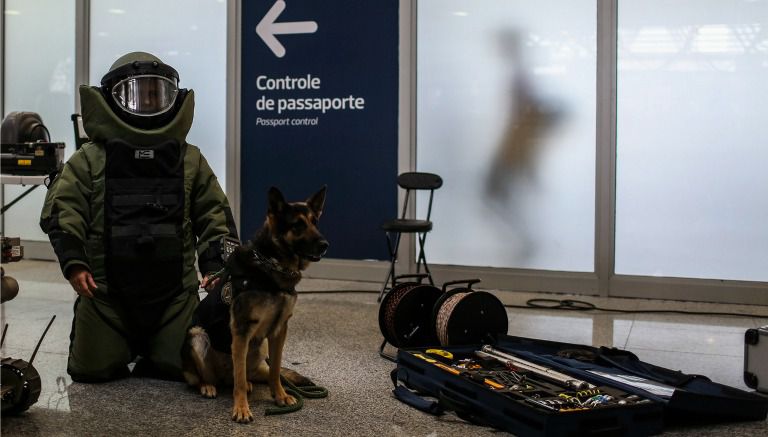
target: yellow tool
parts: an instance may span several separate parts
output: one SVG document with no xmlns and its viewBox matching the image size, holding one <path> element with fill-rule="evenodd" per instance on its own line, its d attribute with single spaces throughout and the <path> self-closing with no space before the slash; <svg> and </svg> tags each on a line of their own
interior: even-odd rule
<svg viewBox="0 0 768 437">
<path fill-rule="evenodd" d="M 455 375 L 460 375 L 461 372 L 459 370 L 446 365 L 439 362 L 433 362 L 434 365 L 446 371 Z"/>
<path fill-rule="evenodd" d="M 441 356 L 447 359 L 453 359 L 453 354 L 450 352 L 444 350 L 438 349 L 430 349 L 426 350 L 426 353 L 431 354 L 433 354 Z"/>
<path fill-rule="evenodd" d="M 421 354 L 415 353 L 412 355 L 430 363 L 436 363 L 436 360 L 427 357 Z"/>
<path fill-rule="evenodd" d="M 484 383 L 495 389 L 503 389 L 504 387 L 503 385 L 496 382 L 492 380 L 486 378 L 485 380 L 484 378 Z"/>
<path fill-rule="evenodd" d="M 455 368 L 442 363 L 418 353 L 414 353 L 413 355 L 427 362 L 431 363 L 440 368 L 452 374 L 457 375 L 461 375 L 461 370 Z M 486 384 L 495 389 L 503 389 L 504 385 L 498 383 L 490 379 L 486 378 L 482 381 Z M 431 349 L 426 352 L 429 353 L 437 353 L 436 351 L 442 352 L 451 356 L 453 355 L 449 352 L 435 349 Z M 441 354 L 438 354 L 442 356 L 446 356 Z"/>
</svg>

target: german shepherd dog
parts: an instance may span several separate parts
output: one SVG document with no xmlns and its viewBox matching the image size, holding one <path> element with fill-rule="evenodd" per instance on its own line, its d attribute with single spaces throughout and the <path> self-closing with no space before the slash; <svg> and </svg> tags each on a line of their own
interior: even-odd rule
<svg viewBox="0 0 768 437">
<path fill-rule="evenodd" d="M 221 383 L 234 386 L 232 419 L 243 424 L 254 420 L 247 401 L 254 382 L 266 380 L 276 404 L 282 406 L 296 404 L 296 399 L 285 391 L 280 379 L 281 374 L 296 385 L 312 384 L 296 372 L 281 368 L 282 355 L 287 333 L 287 322 L 292 315 L 297 296 L 295 288 L 301 278 L 301 271 L 322 258 L 329 245 L 317 227 L 325 202 L 326 186 L 303 202 L 287 203 L 279 189 L 272 187 L 268 193 L 269 205 L 265 223 L 252 240 L 236 249 L 227 259 L 224 277 L 199 305 L 183 353 L 183 372 L 188 384 L 198 388 L 203 397 L 216 397 L 216 386 Z"/>
</svg>

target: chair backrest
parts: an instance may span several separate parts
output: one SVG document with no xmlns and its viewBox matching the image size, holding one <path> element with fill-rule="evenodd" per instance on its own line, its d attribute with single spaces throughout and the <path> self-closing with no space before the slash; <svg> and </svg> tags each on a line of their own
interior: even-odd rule
<svg viewBox="0 0 768 437">
<path fill-rule="evenodd" d="M 427 213 L 426 220 L 430 220 L 434 191 L 442 186 L 443 182 L 442 178 L 438 175 L 430 173 L 418 172 L 407 172 L 399 175 L 397 179 L 399 186 L 406 190 L 406 194 L 401 218 L 405 220 L 407 213 L 407 209 L 411 190 L 430 190 L 429 203 Z"/>
<path fill-rule="evenodd" d="M 441 177 L 435 174 L 419 172 L 407 172 L 399 175 L 397 180 L 399 186 L 405 189 L 428 190 L 426 189 L 432 190 L 440 188 L 443 182 Z"/>
</svg>

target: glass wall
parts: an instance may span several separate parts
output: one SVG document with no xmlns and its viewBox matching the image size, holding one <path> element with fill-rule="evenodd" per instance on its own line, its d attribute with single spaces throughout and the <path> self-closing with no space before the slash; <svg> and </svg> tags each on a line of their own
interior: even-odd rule
<svg viewBox="0 0 768 437">
<path fill-rule="evenodd" d="M 74 110 L 74 97 L 75 81 L 74 72 L 75 50 L 75 0 L 5 0 L 5 26 L 2 44 L 5 50 L 3 62 L 4 74 L 4 116 L 13 111 L 29 111 L 38 113 L 49 131 L 52 141 L 67 143 L 66 158 L 74 151 L 74 134 L 70 117 Z M 20 237 L 24 240 L 49 241 L 37 225 L 44 200 L 46 188 L 41 186 L 10 208 L 4 215 L 4 236 Z M 4 185 L 4 204 L 9 203 L 30 187 Z"/>
<path fill-rule="evenodd" d="M 90 85 L 97 85 L 114 61 L 124 54 L 135 51 L 142 51 L 152 53 L 177 70 L 180 76 L 180 87 L 195 90 L 195 121 L 186 141 L 201 148 L 224 189 L 225 172 L 226 64 L 226 39 L 227 25 L 225 0 L 174 0 L 170 1 L 134 0 L 129 2 L 118 0 L 91 0 L 90 41 Z"/>
<path fill-rule="evenodd" d="M 596 93 L 596 2 L 592 0 L 570 0 L 522 1 L 422 0 L 417 3 L 417 131 L 416 142 L 418 170 L 441 174 L 445 184 L 436 194 L 433 210 L 434 228 L 427 241 L 429 263 L 592 272 L 594 268 Z M 427 202 L 419 201 L 422 212 Z"/>
<path fill-rule="evenodd" d="M 618 46 L 616 272 L 620 274 L 768 281 L 768 130 L 765 126 L 768 115 L 768 0 L 678 0 L 670 8 L 670 2 L 659 0 L 620 0 L 618 12 Z"/>
<path fill-rule="evenodd" d="M 596 54 L 597 4 L 595 0 L 547 0 L 536 2 L 517 0 L 421 0 L 417 1 L 416 120 L 416 169 L 440 174 L 446 182 L 436 194 L 433 215 L 435 226 L 427 241 L 429 263 L 580 272 L 594 272 L 595 235 L 596 88 Z M 660 0 L 618 0 L 617 124 L 615 273 L 628 275 L 768 281 L 768 132 L 764 127 L 768 89 L 768 0 L 679 0 L 671 7 Z M 221 182 L 225 179 L 227 0 L 147 1 L 91 0 L 89 83 L 96 86 L 113 61 L 129 51 L 150 51 L 179 70 L 182 86 L 196 90 L 196 118 L 188 141 L 201 147 Z M 67 157 L 74 150 L 71 120 L 75 99 L 75 0 L 5 0 L 3 111 L 32 111 L 40 113 L 54 140 L 67 142 Z M 5 235 L 47 242 L 36 225 L 45 192 L 41 187 L 4 214 Z M 4 186 L 5 203 L 27 188 Z M 428 205 L 418 202 L 421 215 Z"/>
<path fill-rule="evenodd" d="M 200 147 L 217 175 L 223 188 L 225 184 L 226 51 L 226 0 L 167 1 L 163 2 L 145 1 L 92 0 L 90 30 L 90 85 L 98 85 L 102 76 L 119 56 L 131 51 L 149 51 L 175 67 L 180 73 L 182 87 L 194 89 L 196 102 L 195 121 L 187 141 Z M 74 150 L 74 137 L 70 116 L 75 110 L 75 0 L 5 0 L 4 50 L 4 116 L 11 111 L 31 111 L 39 113 L 50 132 L 52 140 L 67 142 L 66 159 Z M 46 189 L 41 186 L 7 211 L 4 217 L 5 235 L 19 236 L 28 241 L 48 241 L 37 225 Z M 29 187 L 6 185 L 4 189 L 4 202 L 9 202 Z"/>
</svg>

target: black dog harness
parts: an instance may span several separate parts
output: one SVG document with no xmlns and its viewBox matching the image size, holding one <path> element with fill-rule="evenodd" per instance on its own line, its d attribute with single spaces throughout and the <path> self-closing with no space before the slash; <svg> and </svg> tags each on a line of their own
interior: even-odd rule
<svg viewBox="0 0 768 437">
<path fill-rule="evenodd" d="M 231 353 L 230 306 L 237 295 L 246 291 L 255 292 L 267 292 L 255 287 L 249 283 L 248 278 L 242 275 L 234 274 L 230 271 L 229 262 L 225 268 L 208 277 L 212 280 L 217 278 L 221 279 L 220 283 L 200 302 L 193 317 L 193 325 L 202 327 L 207 333 L 211 342 L 211 346 L 216 350 L 225 353 Z M 279 265 L 276 259 L 266 257 L 254 249 L 253 255 L 256 265 L 265 273 L 275 272 L 290 279 L 295 279 L 300 276 L 300 272 L 296 270 L 289 270 Z M 295 289 L 281 291 L 295 294 Z"/>
<path fill-rule="evenodd" d="M 301 274 L 298 270 L 292 270 L 282 267 L 275 258 L 267 258 L 255 249 L 252 252 L 256 263 L 263 271 L 268 272 L 270 271 L 279 273 L 289 279 L 294 280 L 298 279 Z M 289 290 L 292 292 L 296 290 Z"/>
</svg>

